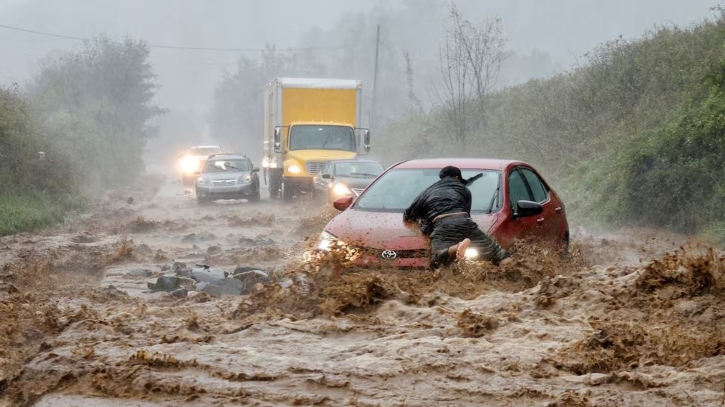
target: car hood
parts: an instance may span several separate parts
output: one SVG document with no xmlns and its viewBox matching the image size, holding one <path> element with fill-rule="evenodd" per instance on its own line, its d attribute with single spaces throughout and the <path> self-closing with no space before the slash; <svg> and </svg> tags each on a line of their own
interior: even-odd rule
<svg viewBox="0 0 725 407">
<path fill-rule="evenodd" d="M 245 176 L 251 173 L 248 171 L 240 171 L 238 172 L 222 172 L 206 173 L 202 173 L 200 176 L 206 180 L 222 180 L 237 179 Z"/>
<path fill-rule="evenodd" d="M 428 249 L 428 240 L 419 229 L 417 223 L 403 223 L 401 212 L 372 212 L 349 209 L 344 211 L 330 221 L 325 230 L 347 244 L 354 246 L 385 250 L 407 250 Z M 492 227 L 496 220 L 496 214 L 490 215 L 474 215 L 473 218 L 482 230 L 487 231 Z"/>
<path fill-rule="evenodd" d="M 343 177 L 337 176 L 333 181 L 344 184 L 351 188 L 359 189 L 363 189 L 367 187 L 376 177 L 363 178 L 365 177 Z"/>
</svg>

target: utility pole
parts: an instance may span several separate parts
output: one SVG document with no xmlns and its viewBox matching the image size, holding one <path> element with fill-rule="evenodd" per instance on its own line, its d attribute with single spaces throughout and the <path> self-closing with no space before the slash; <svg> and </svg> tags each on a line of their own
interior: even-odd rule
<svg viewBox="0 0 725 407">
<path fill-rule="evenodd" d="M 376 104 L 377 88 L 378 66 L 378 62 L 380 39 L 380 25 L 378 23 L 377 28 L 375 56 L 374 74 L 373 83 L 372 111 L 370 123 L 371 131 L 377 130 L 375 128 L 377 119 L 376 114 Z"/>
</svg>

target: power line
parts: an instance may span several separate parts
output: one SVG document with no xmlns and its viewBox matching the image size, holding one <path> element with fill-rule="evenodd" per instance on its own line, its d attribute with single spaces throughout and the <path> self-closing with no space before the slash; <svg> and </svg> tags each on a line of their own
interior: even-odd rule
<svg viewBox="0 0 725 407">
<path fill-rule="evenodd" d="M 264 48 L 235 48 L 213 47 L 196 47 L 154 44 L 148 44 L 148 48 L 163 49 L 188 50 L 207 51 L 249 52 L 258 52 L 267 51 L 270 49 Z M 94 39 L 71 36 L 40 31 L 33 30 L 17 27 L 0 24 L 0 28 L 51 37 L 79 41 L 98 41 Z M 328 47 L 310 47 L 296 48 L 276 49 L 274 50 L 287 51 L 306 51 L 342 48 L 338 46 L 330 46 Z"/>
</svg>

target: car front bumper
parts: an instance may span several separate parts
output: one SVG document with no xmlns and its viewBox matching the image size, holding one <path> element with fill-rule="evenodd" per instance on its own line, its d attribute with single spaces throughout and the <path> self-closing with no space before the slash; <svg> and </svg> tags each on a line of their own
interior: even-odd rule
<svg viewBox="0 0 725 407">
<path fill-rule="evenodd" d="M 351 265 L 364 268 L 383 268 L 387 267 L 403 269 L 424 269 L 429 267 L 430 263 L 430 251 L 426 249 L 410 250 L 396 250 L 398 251 L 367 248 L 358 248 L 350 249 L 346 248 L 339 250 L 344 250 L 345 255 Z"/>
<path fill-rule="evenodd" d="M 252 187 L 253 183 L 241 184 L 220 186 L 212 185 L 196 186 L 196 190 L 197 196 L 202 197 L 224 198 L 225 197 L 237 197 L 243 195 L 250 195 L 254 192 Z"/>
</svg>

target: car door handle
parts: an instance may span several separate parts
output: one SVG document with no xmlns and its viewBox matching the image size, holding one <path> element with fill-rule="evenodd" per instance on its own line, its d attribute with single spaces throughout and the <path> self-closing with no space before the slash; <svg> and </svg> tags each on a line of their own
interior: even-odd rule
<svg viewBox="0 0 725 407">
<path fill-rule="evenodd" d="M 546 219 L 542 217 L 543 218 L 538 218 L 537 221 L 537 223 L 541 223 Z"/>
<path fill-rule="evenodd" d="M 561 213 L 562 209 L 561 207 L 556 207 L 555 210 L 556 213 Z"/>
</svg>

